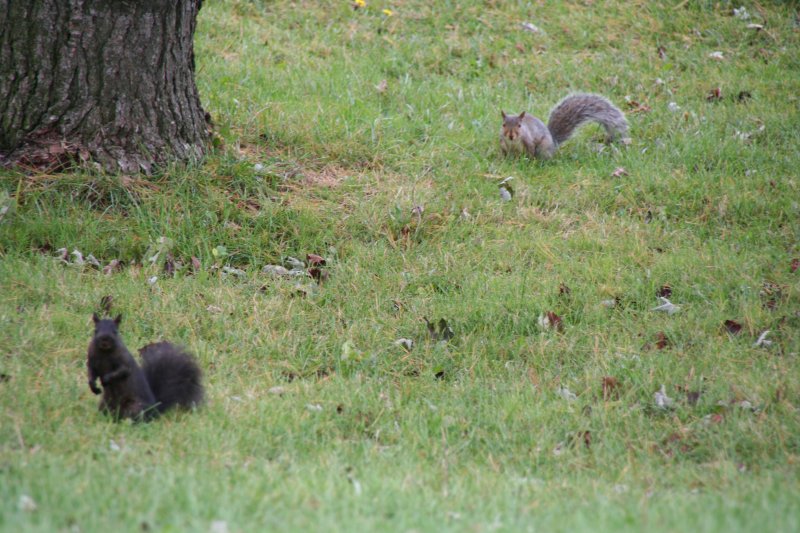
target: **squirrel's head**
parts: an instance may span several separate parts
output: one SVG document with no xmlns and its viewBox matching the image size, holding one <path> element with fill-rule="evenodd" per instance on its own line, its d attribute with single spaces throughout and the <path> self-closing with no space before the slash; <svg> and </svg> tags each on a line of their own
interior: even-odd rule
<svg viewBox="0 0 800 533">
<path fill-rule="evenodd" d="M 95 325 L 94 336 L 94 342 L 97 348 L 102 351 L 114 351 L 119 341 L 119 325 L 122 318 L 121 314 L 113 319 L 100 319 L 95 312 L 92 317 Z"/>
<path fill-rule="evenodd" d="M 521 122 L 525 115 L 524 111 L 517 115 L 507 115 L 504 111 L 500 110 L 503 118 L 502 132 L 503 136 L 512 141 L 518 138 L 520 133 Z"/>
</svg>

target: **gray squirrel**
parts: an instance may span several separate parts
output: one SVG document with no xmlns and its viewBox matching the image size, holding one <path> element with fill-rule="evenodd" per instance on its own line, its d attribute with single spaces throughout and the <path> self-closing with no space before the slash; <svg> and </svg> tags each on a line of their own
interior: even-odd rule
<svg viewBox="0 0 800 533">
<path fill-rule="evenodd" d="M 566 141 L 579 126 L 588 121 L 596 121 L 605 128 L 610 142 L 619 138 L 625 139 L 628 127 L 626 119 L 622 111 L 601 95 L 580 93 L 567 96 L 552 109 L 547 125 L 537 118 L 524 112 L 517 115 L 508 115 L 502 110 L 503 123 L 500 134 L 500 143 L 503 154 L 526 152 L 532 158 L 548 159 L 552 157 L 559 145 Z"/>
<path fill-rule="evenodd" d="M 99 409 L 117 419 L 128 418 L 139 421 L 147 421 L 174 407 L 190 408 L 201 404 L 203 400 L 202 372 L 192 356 L 181 348 L 168 342 L 160 342 L 147 345 L 139 350 L 143 365 L 139 365 L 125 346 L 119 333 L 120 315 L 113 319 L 101 319 L 93 313 L 95 328 L 87 353 L 88 385 L 94 394 L 102 394 Z M 99 378 L 102 390 L 96 385 Z"/>
</svg>

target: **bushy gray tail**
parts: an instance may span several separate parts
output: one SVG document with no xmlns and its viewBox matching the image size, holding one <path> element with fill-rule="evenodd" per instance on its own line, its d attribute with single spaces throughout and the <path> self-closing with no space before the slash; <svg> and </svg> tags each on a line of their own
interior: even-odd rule
<svg viewBox="0 0 800 533">
<path fill-rule="evenodd" d="M 143 363 L 143 370 L 157 403 L 157 410 L 162 413 L 176 406 L 187 408 L 198 406 L 202 403 L 204 396 L 204 390 L 202 384 L 202 373 L 193 356 L 183 349 L 168 342 L 159 342 L 145 346 L 139 350 Z"/>
<path fill-rule="evenodd" d="M 560 103 L 555 106 L 551 112 L 547 126 L 556 144 L 560 144 L 568 139 L 578 126 L 589 121 L 599 122 L 606 130 L 610 141 L 627 135 L 627 122 L 622 111 L 615 106 L 603 96 L 592 94 L 575 94 L 566 97 Z"/>
</svg>

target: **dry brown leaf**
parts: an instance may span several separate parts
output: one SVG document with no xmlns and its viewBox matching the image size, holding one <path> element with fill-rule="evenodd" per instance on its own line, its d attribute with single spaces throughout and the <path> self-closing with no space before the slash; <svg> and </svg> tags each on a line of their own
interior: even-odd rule
<svg viewBox="0 0 800 533">
<path fill-rule="evenodd" d="M 669 346 L 671 344 L 666 334 L 662 331 L 658 331 L 660 332 L 656 333 L 655 345 L 657 349 L 662 350 Z"/>
<path fill-rule="evenodd" d="M 658 297 L 670 298 L 672 294 L 672 289 L 670 285 L 668 284 L 664 284 L 657 290 L 656 295 Z"/>
<path fill-rule="evenodd" d="M 617 398 L 619 395 L 619 390 L 620 384 L 618 380 L 614 377 L 610 376 L 605 376 L 602 380 L 602 387 L 603 399 L 607 401 L 613 398 Z"/>
<path fill-rule="evenodd" d="M 725 320 L 724 324 L 724 328 L 725 328 L 727 332 L 733 335 L 737 335 L 741 332 L 742 328 L 742 324 L 734 320 Z"/>
<path fill-rule="evenodd" d="M 618 167 L 612 172 L 611 176 L 614 177 L 628 176 L 629 174 L 625 168 L 623 167 Z"/>
</svg>

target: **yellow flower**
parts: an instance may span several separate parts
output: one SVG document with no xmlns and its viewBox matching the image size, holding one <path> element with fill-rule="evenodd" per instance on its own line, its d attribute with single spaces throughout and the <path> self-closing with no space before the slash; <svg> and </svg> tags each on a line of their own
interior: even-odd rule
<svg viewBox="0 0 800 533">
<path fill-rule="evenodd" d="M 353 4 L 355 8 L 359 8 L 367 6 L 365 0 L 354 0 Z"/>
<path fill-rule="evenodd" d="M 387 15 L 385 16 L 390 16 L 393 14 L 392 10 L 391 10 L 387 8 L 382 10 L 383 14 Z"/>
</svg>

